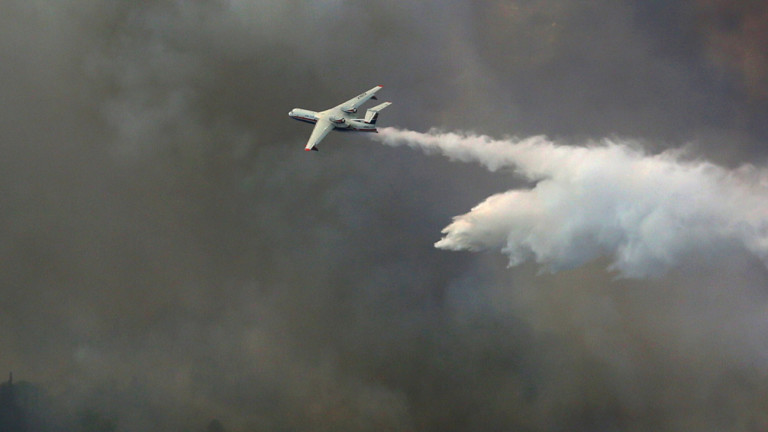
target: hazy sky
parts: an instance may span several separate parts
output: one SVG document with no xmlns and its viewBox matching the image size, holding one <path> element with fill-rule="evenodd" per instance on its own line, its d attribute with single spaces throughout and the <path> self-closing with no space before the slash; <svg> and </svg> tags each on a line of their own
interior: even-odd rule
<svg viewBox="0 0 768 432">
<path fill-rule="evenodd" d="M 768 426 L 768 273 L 765 260 L 738 241 L 693 241 L 663 272 L 619 279 L 609 251 L 552 274 L 532 259 L 508 269 L 510 258 L 496 249 L 475 253 L 435 249 L 443 228 L 491 195 L 532 186 L 533 179 L 404 148 L 387 147 L 359 134 L 329 134 L 318 153 L 302 151 L 312 128 L 286 116 L 293 107 L 323 110 L 381 83 L 380 99 L 393 101 L 378 123 L 423 132 L 433 128 L 502 137 L 546 136 L 559 143 L 580 146 L 606 138 L 630 143 L 650 156 L 686 146 L 683 162 L 708 161 L 729 172 L 755 172 L 756 184 L 768 187 L 768 7 L 761 1 L 711 0 L 650 1 L 504 0 L 451 1 L 255 0 L 98 1 L 8 0 L 0 8 L 0 358 L 0 370 L 39 384 L 74 411 L 91 406 L 117 420 L 120 431 L 197 431 L 215 417 L 230 431 L 446 431 L 765 430 Z M 721 209 L 745 200 L 720 202 L 717 194 L 704 194 L 705 203 Z M 748 205 L 754 219 L 762 222 L 765 204 Z"/>
</svg>

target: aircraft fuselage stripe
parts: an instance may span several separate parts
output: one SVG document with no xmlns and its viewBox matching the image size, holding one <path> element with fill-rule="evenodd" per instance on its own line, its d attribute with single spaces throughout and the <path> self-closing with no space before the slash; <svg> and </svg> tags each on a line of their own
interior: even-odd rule
<svg viewBox="0 0 768 432">
<path fill-rule="evenodd" d="M 317 122 L 317 121 L 318 120 L 305 117 L 293 116 L 292 118 L 299 121 L 302 121 L 314 124 Z"/>
<path fill-rule="evenodd" d="M 353 126 L 348 127 L 350 128 L 334 128 L 338 131 L 347 131 L 368 132 L 377 132 L 377 128 L 357 128 Z M 316 124 L 318 120 L 305 117 L 293 116 L 292 118 L 296 120 L 306 122 L 312 124 Z"/>
</svg>

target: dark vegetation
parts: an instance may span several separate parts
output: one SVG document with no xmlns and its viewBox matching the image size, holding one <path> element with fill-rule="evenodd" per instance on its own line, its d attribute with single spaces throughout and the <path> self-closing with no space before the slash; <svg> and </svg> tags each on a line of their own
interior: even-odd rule
<svg viewBox="0 0 768 432">
<path fill-rule="evenodd" d="M 72 411 L 66 408 L 65 396 L 57 398 L 52 397 L 42 388 L 27 381 L 14 382 L 11 374 L 8 380 L 0 385 L 0 432 L 116 432 L 121 431 L 119 419 L 90 408 L 80 408 Z M 220 419 L 213 419 L 205 426 L 190 430 L 189 432 L 227 432 Z"/>
</svg>

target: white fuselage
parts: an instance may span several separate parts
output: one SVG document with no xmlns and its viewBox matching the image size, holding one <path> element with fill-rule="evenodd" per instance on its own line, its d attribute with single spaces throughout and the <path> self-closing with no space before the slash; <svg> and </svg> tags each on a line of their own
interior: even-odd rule
<svg viewBox="0 0 768 432">
<path fill-rule="evenodd" d="M 328 118 L 336 130 L 345 131 L 377 132 L 376 125 L 371 123 L 366 123 L 364 119 L 352 117 L 349 113 L 339 108 L 334 108 L 325 111 L 319 112 L 299 108 L 295 108 L 287 114 L 293 119 L 313 124 L 322 118 Z"/>
</svg>

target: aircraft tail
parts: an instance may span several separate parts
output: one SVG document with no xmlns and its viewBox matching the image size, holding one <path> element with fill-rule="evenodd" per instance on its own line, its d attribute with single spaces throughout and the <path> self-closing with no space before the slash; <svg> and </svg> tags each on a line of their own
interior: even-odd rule
<svg viewBox="0 0 768 432">
<path fill-rule="evenodd" d="M 369 109 L 368 108 L 364 121 L 369 124 L 376 124 L 379 112 L 390 105 L 391 105 L 391 102 L 386 102 Z"/>
</svg>

